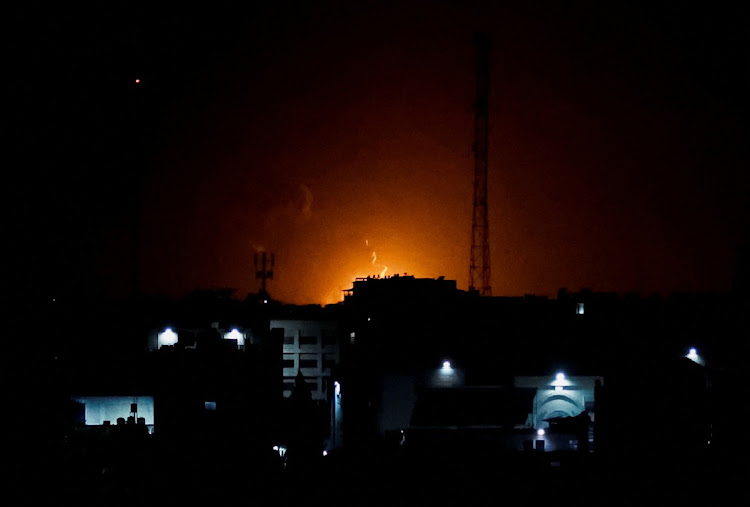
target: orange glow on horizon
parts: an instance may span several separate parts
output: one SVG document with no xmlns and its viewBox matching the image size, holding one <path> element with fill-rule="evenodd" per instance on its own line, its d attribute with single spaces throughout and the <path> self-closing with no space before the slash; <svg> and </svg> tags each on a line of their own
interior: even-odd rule
<svg viewBox="0 0 750 507">
<path fill-rule="evenodd" d="M 365 44 L 355 59 L 338 52 L 315 61 L 315 77 L 298 89 L 283 85 L 301 77 L 294 73 L 307 67 L 293 50 L 275 60 L 263 79 L 237 83 L 240 95 L 229 94 L 218 103 L 199 86 L 177 106 L 195 107 L 189 117 L 175 116 L 173 137 L 167 137 L 144 182 L 142 250 L 143 290 L 180 295 L 200 287 L 237 287 L 237 295 L 260 290 L 252 268 L 253 242 L 276 254 L 274 277 L 266 286 L 273 299 L 294 305 L 338 303 L 357 277 L 404 275 L 455 280 L 459 289 L 467 290 L 472 225 L 474 51 L 471 33 L 458 33 L 444 45 Z M 687 197 L 698 183 L 683 179 L 677 188 L 670 174 L 654 171 L 640 162 L 653 153 L 654 167 L 683 166 L 680 129 L 671 129 L 673 118 L 635 105 L 643 102 L 629 87 L 588 101 L 572 87 L 559 87 L 538 69 L 568 69 L 569 55 L 550 40 L 532 38 L 515 60 L 502 59 L 509 46 L 497 42 L 494 71 L 508 78 L 491 80 L 488 201 L 492 288 L 494 296 L 556 295 L 559 288 L 648 292 L 709 286 L 709 270 L 717 270 L 715 287 L 729 279 L 728 243 L 720 240 L 721 213 L 707 213 Z M 624 157 L 622 139 L 640 139 L 638 156 Z M 123 249 L 114 233 L 108 244 L 114 260 Z M 212 98 L 198 110 L 191 100 Z M 580 84 L 591 83 L 590 76 L 582 74 Z M 645 191 L 641 182 L 647 177 L 651 183 Z M 702 238 L 691 251 L 693 238 Z"/>
<path fill-rule="evenodd" d="M 383 265 L 383 269 L 379 271 L 372 270 L 368 271 L 362 269 L 346 271 L 342 269 L 342 272 L 336 275 L 333 281 L 319 302 L 322 305 L 333 304 L 344 301 L 344 291 L 351 289 L 356 280 L 365 278 L 384 279 L 397 275 L 402 276 L 413 276 L 416 278 L 428 278 L 440 276 L 439 274 L 428 274 L 412 265 L 410 270 L 404 265 L 397 263 L 393 263 L 392 268 L 387 267 Z"/>
</svg>

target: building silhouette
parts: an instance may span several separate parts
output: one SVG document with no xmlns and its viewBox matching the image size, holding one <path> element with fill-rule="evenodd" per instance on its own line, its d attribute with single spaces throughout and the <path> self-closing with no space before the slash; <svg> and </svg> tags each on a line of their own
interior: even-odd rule
<svg viewBox="0 0 750 507">
<path fill-rule="evenodd" d="M 738 466 L 748 443 L 737 431 L 737 409 L 747 351 L 747 300 L 735 294 L 674 294 L 665 298 L 563 290 L 556 296 L 484 297 L 457 289 L 454 281 L 397 276 L 356 280 L 342 303 L 325 307 L 261 303 L 256 297 L 240 301 L 221 293 L 206 292 L 180 300 L 156 299 L 101 309 L 90 307 L 42 308 L 41 344 L 34 344 L 24 361 L 37 365 L 32 395 L 17 396 L 14 423 L 27 445 L 99 448 L 129 416 L 148 430 L 143 446 L 171 455 L 171 482 L 199 473 L 195 487 L 213 488 L 223 480 L 217 474 L 251 473 L 266 478 L 269 486 L 285 478 L 284 463 L 292 465 L 301 477 L 317 477 L 331 466 L 340 466 L 361 455 L 374 463 L 389 455 L 394 471 L 408 463 L 436 474 L 467 474 L 453 465 L 496 460 L 503 473 L 524 475 L 555 467 L 623 472 L 656 462 L 682 469 L 691 462 L 715 481 Z M 308 390 L 309 401 L 301 411 L 297 400 L 300 384 Z M 234 458 L 243 460 L 241 469 L 228 469 Z M 301 461 L 293 459 L 299 448 L 310 457 Z M 138 403 L 136 416 L 129 411 L 130 403 Z M 719 460 L 718 471 L 704 469 Z M 220 461 L 220 473 L 209 465 Z"/>
</svg>

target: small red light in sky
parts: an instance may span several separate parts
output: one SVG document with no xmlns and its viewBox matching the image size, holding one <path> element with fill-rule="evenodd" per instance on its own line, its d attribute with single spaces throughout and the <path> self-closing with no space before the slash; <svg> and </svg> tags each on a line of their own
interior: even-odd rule
<svg viewBox="0 0 750 507">
<path fill-rule="evenodd" d="M 141 82 L 139 78 L 136 78 L 135 80 L 135 84 L 140 84 L 140 82 Z"/>
</svg>

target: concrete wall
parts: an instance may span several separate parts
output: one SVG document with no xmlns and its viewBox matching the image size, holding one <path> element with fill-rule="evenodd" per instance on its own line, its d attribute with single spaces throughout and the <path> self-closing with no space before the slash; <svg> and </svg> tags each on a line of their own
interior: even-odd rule
<svg viewBox="0 0 750 507">
<path fill-rule="evenodd" d="M 150 396 L 79 396 L 72 398 L 76 401 L 84 404 L 85 410 L 85 425 L 102 425 L 106 421 L 110 421 L 111 424 L 116 424 L 117 419 L 121 417 L 127 420 L 130 415 L 131 403 L 136 403 L 138 411 L 137 417 L 145 419 L 145 425 L 154 426 L 154 399 Z"/>
<path fill-rule="evenodd" d="M 388 431 L 399 430 L 409 427 L 417 396 L 415 386 L 415 377 L 411 375 L 385 375 L 381 380 L 380 392 L 381 396 L 377 414 L 377 430 L 381 435 Z"/>
<path fill-rule="evenodd" d="M 465 374 L 462 369 L 453 367 L 440 367 L 428 370 L 424 372 L 425 387 L 434 388 L 452 388 L 463 387 L 465 384 Z"/>
</svg>

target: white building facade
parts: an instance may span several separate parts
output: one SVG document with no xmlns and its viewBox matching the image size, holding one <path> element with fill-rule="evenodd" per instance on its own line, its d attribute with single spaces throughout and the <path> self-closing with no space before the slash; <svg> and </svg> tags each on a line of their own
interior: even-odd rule
<svg viewBox="0 0 750 507">
<path fill-rule="evenodd" d="M 283 395 L 287 397 L 291 396 L 296 376 L 301 373 L 310 387 L 313 400 L 328 400 L 331 395 L 333 369 L 340 362 L 340 349 L 338 341 L 339 325 L 338 321 L 326 321 L 286 319 L 288 320 L 270 320 L 270 329 L 283 329 Z"/>
</svg>

